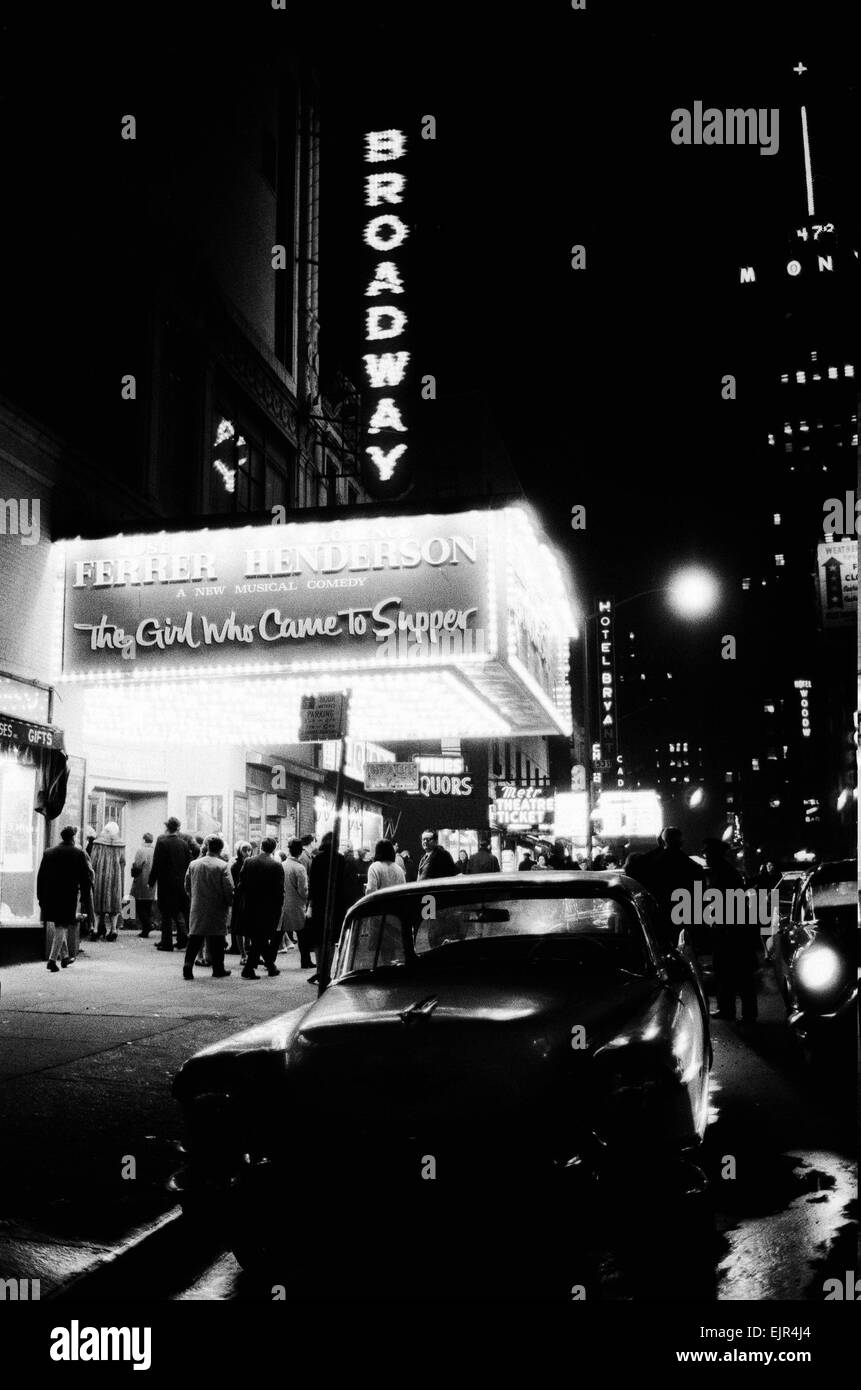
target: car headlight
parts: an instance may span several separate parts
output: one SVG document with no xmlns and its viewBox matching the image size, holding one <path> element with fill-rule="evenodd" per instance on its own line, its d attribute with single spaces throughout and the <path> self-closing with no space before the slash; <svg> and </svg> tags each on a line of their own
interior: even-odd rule
<svg viewBox="0 0 861 1390">
<path fill-rule="evenodd" d="M 797 981 L 805 988 L 811 991 L 824 992 L 834 987 L 840 980 L 842 973 L 841 957 L 831 948 L 826 946 L 815 946 L 800 954 L 797 964 Z"/>
</svg>

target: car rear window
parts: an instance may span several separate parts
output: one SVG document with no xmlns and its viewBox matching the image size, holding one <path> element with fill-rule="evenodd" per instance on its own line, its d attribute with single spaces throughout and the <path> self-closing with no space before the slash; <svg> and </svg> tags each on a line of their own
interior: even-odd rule
<svg viewBox="0 0 861 1390">
<path fill-rule="evenodd" d="M 432 895 L 406 897 L 386 912 L 356 913 L 345 926 L 338 953 L 337 974 L 422 962 L 446 946 L 486 942 L 500 943 L 518 938 L 527 948 L 545 939 L 555 939 L 563 950 L 565 941 L 574 943 L 589 955 L 588 942 L 601 950 L 604 959 L 624 964 L 629 969 L 641 969 L 649 962 L 644 934 L 634 908 L 626 902 L 610 897 L 521 896 L 508 898 L 492 895 Z"/>
</svg>

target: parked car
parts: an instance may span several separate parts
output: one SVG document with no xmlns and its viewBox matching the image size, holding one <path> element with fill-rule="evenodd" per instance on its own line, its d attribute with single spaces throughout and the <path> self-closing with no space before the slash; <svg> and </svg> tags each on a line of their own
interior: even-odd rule
<svg viewBox="0 0 861 1390">
<path fill-rule="evenodd" d="M 782 918 L 774 943 L 774 962 L 777 981 L 786 1006 L 789 1024 L 812 1054 L 829 1050 L 831 1044 L 848 1045 L 857 1035 L 858 913 L 857 860 L 847 859 L 823 863 L 797 882 L 789 912 Z"/>
<path fill-rule="evenodd" d="M 655 1209 L 665 1180 L 684 1182 L 707 1122 L 710 1049 L 707 1008 L 691 966 L 680 951 L 662 945 L 655 903 L 635 881 L 618 873 L 553 872 L 491 874 L 426 881 L 370 893 L 347 912 L 334 955 L 330 979 L 315 1001 L 198 1052 L 178 1072 L 173 1088 L 186 1120 L 188 1166 L 174 1181 L 190 1211 L 198 1201 L 223 1226 L 236 1256 L 246 1268 L 266 1268 L 281 1242 L 298 1248 L 296 1194 L 304 1193 L 328 1219 L 350 1222 L 356 1213 L 394 1207 L 410 1188 L 458 1191 L 502 1181 L 504 1203 L 530 1203 L 545 1183 L 579 1174 L 620 1176 L 625 1190 L 646 1189 L 646 1204 Z M 278 1233 L 272 1218 L 289 1192 L 292 1230 Z M 436 1183 L 417 1181 L 432 1157 Z"/>
<path fill-rule="evenodd" d="M 778 898 L 777 909 L 772 918 L 770 935 L 765 938 L 765 951 L 768 959 L 774 959 L 777 948 L 775 944 L 783 921 L 789 917 L 794 899 L 796 888 L 809 874 L 810 869 L 791 869 L 782 871 L 777 887 Z"/>
</svg>

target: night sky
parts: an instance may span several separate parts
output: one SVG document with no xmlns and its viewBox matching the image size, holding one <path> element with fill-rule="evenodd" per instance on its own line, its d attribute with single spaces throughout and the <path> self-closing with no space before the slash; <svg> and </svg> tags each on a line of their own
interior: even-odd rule
<svg viewBox="0 0 861 1390">
<path fill-rule="evenodd" d="M 117 352 L 114 343 L 95 340 L 88 303 L 121 302 L 122 233 L 111 226 L 111 193 L 99 178 L 109 134 L 97 135 L 107 100 L 127 110 L 128 92 L 157 91 L 165 45 L 210 79 L 213 101 L 249 53 L 294 26 L 320 75 L 322 127 L 321 362 L 327 376 L 339 367 L 358 379 L 362 306 L 362 132 L 378 121 L 417 133 L 422 114 L 437 116 L 437 142 L 413 141 L 413 349 L 416 366 L 437 376 L 441 421 L 448 401 L 477 399 L 490 410 L 523 488 L 570 559 L 581 591 L 626 594 L 660 584 L 679 561 L 698 556 L 737 586 L 739 530 L 776 492 L 762 456 L 762 388 L 774 376 L 784 312 L 782 298 L 758 287 L 755 310 L 738 289 L 739 264 L 786 257 L 788 233 L 806 211 L 798 103 L 808 101 L 819 207 L 858 246 L 857 54 L 845 7 L 835 4 L 616 5 L 589 0 L 583 12 L 560 0 L 530 6 L 291 3 L 285 17 L 263 2 L 230 4 L 20 12 L 3 29 L 8 53 L 4 167 L 19 196 L 7 213 L 51 287 L 35 283 L 4 346 L 8 358 L 51 364 L 62 377 L 64 352 L 92 351 L 95 360 Z M 749 147 L 676 147 L 670 142 L 670 112 L 699 100 L 712 107 L 780 107 L 780 151 L 771 157 Z M 739 400 L 722 402 L 719 378 L 728 371 L 739 378 Z M 575 503 L 587 506 L 587 531 L 572 533 L 568 518 Z M 437 405 L 415 402 L 413 416 L 421 462 L 421 414 Z M 586 246 L 586 270 L 569 268 L 573 244 Z"/>
<path fill-rule="evenodd" d="M 420 370 L 436 372 L 441 399 L 473 392 L 488 403 L 524 491 L 568 556 L 579 595 L 588 602 L 603 592 L 622 597 L 663 584 L 676 565 L 693 559 L 707 564 L 725 581 L 722 609 L 708 622 L 685 624 L 654 599 L 627 610 L 652 651 L 664 651 L 677 679 L 674 691 L 705 733 L 729 735 L 732 716 L 741 718 L 744 665 L 721 662 L 719 634 L 739 631 L 743 541 L 780 501 L 782 483 L 766 458 L 767 393 L 778 376 L 787 320 L 786 274 L 790 232 L 807 215 L 799 104 L 808 104 L 818 212 L 838 224 L 844 241 L 858 247 L 857 66 L 839 7 L 772 4 L 626 6 L 592 3 L 581 13 L 559 0 L 514 11 L 488 5 L 435 5 L 408 41 L 402 7 L 365 9 L 322 52 L 328 163 L 323 182 L 323 345 L 349 369 L 358 355 L 361 217 L 357 130 L 396 123 L 418 132 L 421 114 L 437 115 L 438 142 L 417 142 L 410 196 L 419 204 L 416 257 L 427 296 L 413 320 Z M 670 141 L 671 112 L 700 100 L 704 106 L 780 108 L 780 149 L 774 156 L 749 147 L 676 146 Z M 761 269 L 755 296 L 739 286 L 739 266 L 754 263 Z M 587 505 L 587 531 L 571 532 L 570 510 L 576 503 Z M 587 270 L 570 269 L 570 246 L 586 245 Z M 737 376 L 738 400 L 721 400 L 723 374 Z M 775 268 L 770 284 L 762 283 L 766 263 Z M 412 419 L 436 407 L 418 403 Z"/>
<path fill-rule="evenodd" d="M 763 385 L 774 362 L 785 306 L 762 292 L 750 312 L 738 287 L 739 265 L 782 256 L 790 229 L 806 212 L 798 94 L 808 102 L 818 203 L 845 231 L 857 227 L 857 87 L 851 50 L 817 5 L 814 39 L 809 7 L 750 5 L 710 7 L 592 5 L 578 13 L 560 1 L 505 15 L 494 6 L 436 7 L 411 44 L 402 21 L 357 26 L 346 35 L 335 110 L 329 102 L 327 128 L 344 151 L 354 150 L 356 122 L 394 108 L 407 125 L 428 111 L 438 115 L 438 145 L 427 158 L 430 207 L 423 209 L 428 252 L 421 273 L 433 290 L 433 322 L 416 326 L 442 395 L 478 391 L 488 399 L 525 490 L 566 543 L 571 505 L 585 503 L 589 524 L 571 552 L 575 565 L 622 594 L 662 582 L 666 559 L 699 553 L 720 568 L 733 561 L 739 506 L 750 509 L 758 492 L 767 499 L 774 481 L 758 475 L 757 435 Z M 749 147 L 677 147 L 670 142 L 670 112 L 700 99 L 707 106 L 780 107 L 780 151 L 771 157 Z M 355 301 L 354 239 L 323 266 L 323 325 L 339 348 L 339 306 Z M 324 218 L 350 187 L 344 209 L 348 226 L 356 200 L 347 153 L 323 176 Z M 739 379 L 739 400 L 722 402 L 719 379 L 727 371 Z M 587 270 L 570 270 L 569 247 L 586 245 Z M 342 215 L 329 221 L 329 245 L 344 240 Z M 346 363 L 352 350 L 352 320 L 343 327 Z M 800 59 L 810 71 L 799 78 L 791 69 Z M 322 72 L 338 68 L 331 50 Z"/>
</svg>

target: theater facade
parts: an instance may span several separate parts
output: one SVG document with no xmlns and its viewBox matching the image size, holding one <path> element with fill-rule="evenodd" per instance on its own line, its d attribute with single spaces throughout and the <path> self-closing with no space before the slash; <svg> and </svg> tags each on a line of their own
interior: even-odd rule
<svg viewBox="0 0 861 1390">
<path fill-rule="evenodd" d="M 491 831 L 501 749 L 526 779 L 547 784 L 547 740 L 570 735 L 569 645 L 577 626 L 567 576 L 527 508 L 508 507 L 440 515 L 382 516 L 55 541 L 52 548 L 55 603 L 44 633 L 53 653 L 52 718 L 75 770 L 75 793 L 47 828 L 50 843 L 65 822 L 98 831 L 107 820 L 119 821 L 130 861 L 144 831 L 158 834 L 167 815 L 177 815 L 188 834 L 222 833 L 228 845 L 272 833 L 282 847 L 296 834 L 321 834 L 333 824 L 339 744 L 299 742 L 301 697 L 334 691 L 350 692 L 341 839 L 359 851 L 387 833 L 418 855 L 421 828 L 434 827 L 452 851 L 474 848 L 479 833 Z M 417 786 L 409 791 L 368 790 L 367 765 L 405 759 L 419 762 Z M 36 925 L 35 903 L 28 920 L 17 903 L 16 925 Z"/>
</svg>

